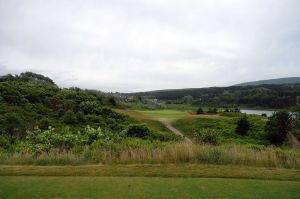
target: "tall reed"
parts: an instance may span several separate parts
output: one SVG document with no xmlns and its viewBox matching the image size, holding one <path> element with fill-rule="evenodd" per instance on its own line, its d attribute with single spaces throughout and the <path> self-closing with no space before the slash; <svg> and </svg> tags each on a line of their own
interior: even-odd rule
<svg viewBox="0 0 300 199">
<path fill-rule="evenodd" d="M 100 147 L 94 148 L 86 148 L 83 152 L 61 151 L 63 152 L 54 150 L 48 153 L 36 154 L 23 153 L 5 154 L 6 153 L 0 154 L 0 164 L 21 165 L 25 164 L 28 165 L 74 165 L 98 163 L 109 164 L 113 163 L 124 164 L 147 163 L 147 164 L 182 163 L 216 164 L 226 164 L 252 166 L 288 168 L 300 168 L 300 151 L 295 149 L 285 149 L 273 147 L 257 147 L 233 144 L 229 145 L 214 146 L 208 145 L 199 145 L 187 143 L 178 143 L 176 144 L 171 144 L 161 147 L 149 147 L 145 146 L 133 147 L 128 147 L 116 150 L 110 149 L 104 149 Z"/>
</svg>

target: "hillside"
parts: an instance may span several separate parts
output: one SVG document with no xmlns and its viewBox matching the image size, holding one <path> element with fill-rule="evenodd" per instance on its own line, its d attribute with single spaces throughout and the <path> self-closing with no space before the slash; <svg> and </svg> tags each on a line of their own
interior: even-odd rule
<svg viewBox="0 0 300 199">
<path fill-rule="evenodd" d="M 67 150 L 73 147 L 83 147 L 88 146 L 99 140 L 101 141 L 122 140 L 132 137 L 136 137 L 135 131 L 146 132 L 141 136 L 143 139 L 164 140 L 173 139 L 174 136 L 169 137 L 155 132 L 131 118 L 122 114 L 118 113 L 112 110 L 118 107 L 117 101 L 111 96 L 95 90 L 85 90 L 77 88 L 61 89 L 50 78 L 30 72 L 26 72 L 19 75 L 7 75 L 0 77 L 0 150 L 40 152 L 44 152 L 53 149 Z"/>
<path fill-rule="evenodd" d="M 173 89 L 174 90 L 162 90 L 145 92 L 131 93 L 125 94 L 123 95 L 131 97 L 154 98 L 164 101 L 175 101 L 179 103 L 184 101 L 183 97 L 191 96 L 193 103 L 198 105 L 219 106 L 231 104 L 242 105 L 249 107 L 277 108 L 288 108 L 296 105 L 296 100 L 297 96 L 300 96 L 300 84 L 285 84 L 281 85 L 271 84 L 266 84 L 264 85 L 242 86 L 219 87 L 201 88 Z"/>
<path fill-rule="evenodd" d="M 256 85 L 273 84 L 291 84 L 300 83 L 300 77 L 288 77 L 284 78 L 280 78 L 264 80 L 255 81 L 247 82 L 242 83 L 234 85 L 235 86 L 243 86 Z"/>
</svg>

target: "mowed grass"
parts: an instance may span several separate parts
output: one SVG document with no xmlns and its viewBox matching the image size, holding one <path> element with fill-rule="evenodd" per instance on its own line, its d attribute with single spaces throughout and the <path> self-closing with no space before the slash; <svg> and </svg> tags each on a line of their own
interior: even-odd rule
<svg viewBox="0 0 300 199">
<path fill-rule="evenodd" d="M 300 194 L 300 182 L 290 181 L 251 180 L 241 179 L 200 178 L 176 178 L 146 177 L 98 177 L 76 176 L 64 177 L 50 176 L 46 177 L 34 176 L 0 176 L 0 199 L 15 199 L 20 198 L 24 199 L 57 198 L 73 199 L 78 198 L 140 198 L 202 198 L 279 198 L 287 199 L 294 198 L 299 198 Z"/>
<path fill-rule="evenodd" d="M 161 123 L 160 119 L 165 119 L 173 121 L 189 116 L 188 112 L 173 110 L 156 110 L 152 111 L 148 110 L 139 110 L 119 109 L 115 109 L 116 112 L 124 114 L 129 116 L 140 122 L 147 124 L 148 127 L 152 130 L 160 132 L 164 134 L 173 134 L 171 135 L 175 134 L 168 129 L 167 129 L 164 124 Z"/>
<path fill-rule="evenodd" d="M 141 114 L 146 116 L 152 119 L 164 118 L 169 119 L 178 119 L 183 118 L 188 116 L 188 112 L 183 111 L 171 110 L 155 110 L 151 111 L 147 110 L 136 110 L 136 112 L 141 113 Z"/>
<path fill-rule="evenodd" d="M 152 130 L 160 132 L 165 134 L 169 134 L 173 135 L 173 134 L 170 130 L 165 127 L 165 125 L 151 117 L 150 117 L 146 114 L 144 114 L 138 111 L 126 109 L 115 109 L 116 112 L 121 113 L 125 115 L 127 115 L 142 123 L 144 123 Z"/>
</svg>

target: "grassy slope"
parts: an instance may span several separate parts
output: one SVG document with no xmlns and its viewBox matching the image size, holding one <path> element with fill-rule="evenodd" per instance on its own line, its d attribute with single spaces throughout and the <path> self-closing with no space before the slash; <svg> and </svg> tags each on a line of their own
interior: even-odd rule
<svg viewBox="0 0 300 199">
<path fill-rule="evenodd" d="M 214 198 L 298 198 L 300 193 L 300 182 L 286 181 L 268 181 L 256 180 L 234 179 L 180 178 L 170 178 L 120 177 L 42 177 L 2 176 L 0 179 L 0 195 L 2 199 L 11 198 L 33 199 L 38 198 L 126 198 Z"/>
<path fill-rule="evenodd" d="M 149 128 L 155 131 L 160 131 L 158 132 L 173 134 L 170 130 L 165 127 L 161 122 L 156 120 L 156 119 L 160 118 L 177 119 L 185 117 L 188 113 L 186 112 L 171 110 L 148 111 L 146 111 L 130 110 L 126 109 L 127 110 L 121 109 L 114 109 L 119 113 L 121 113 L 129 116 L 135 119 L 140 122 L 145 123 L 146 123 Z"/>
<path fill-rule="evenodd" d="M 264 128 L 265 120 L 262 116 L 248 115 L 247 117 L 252 127 L 247 136 L 240 136 L 235 133 L 236 124 L 238 119 L 244 115 L 240 114 L 232 115 L 234 116 L 225 116 L 205 117 L 207 116 L 199 117 L 194 117 L 184 118 L 176 121 L 172 124 L 188 137 L 193 137 L 194 132 L 201 129 L 205 128 L 214 129 L 221 133 L 221 143 L 228 142 L 245 143 L 262 144 L 264 139 Z"/>
</svg>

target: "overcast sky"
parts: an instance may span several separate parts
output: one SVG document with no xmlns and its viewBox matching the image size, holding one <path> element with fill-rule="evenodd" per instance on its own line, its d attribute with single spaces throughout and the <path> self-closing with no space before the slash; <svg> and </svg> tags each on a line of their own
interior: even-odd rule
<svg viewBox="0 0 300 199">
<path fill-rule="evenodd" d="M 65 87 L 75 86 L 106 91 L 119 91 L 123 92 L 152 90 L 170 88 L 182 88 L 216 86 L 226 86 L 241 82 L 264 79 L 293 76 L 300 76 L 300 0 L 294 0 L 115 0 L 56 0 L 0 0 L 0 75 L 28 71 L 40 73 L 50 77 L 60 86 Z"/>
</svg>

